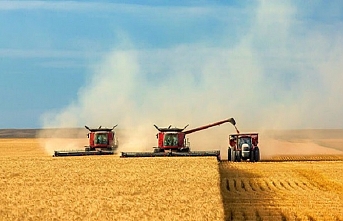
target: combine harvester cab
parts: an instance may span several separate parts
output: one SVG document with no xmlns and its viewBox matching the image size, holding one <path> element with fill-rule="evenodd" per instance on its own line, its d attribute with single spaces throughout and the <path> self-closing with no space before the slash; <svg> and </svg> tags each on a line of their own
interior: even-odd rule
<svg viewBox="0 0 343 221">
<path fill-rule="evenodd" d="M 120 157 L 180 157 L 184 156 L 189 157 L 212 156 L 217 157 L 218 160 L 220 160 L 220 150 L 198 151 L 190 151 L 190 144 L 186 136 L 188 134 L 209 128 L 215 126 L 221 125 L 221 124 L 229 122 L 234 125 L 236 124 L 235 120 L 232 118 L 225 120 L 193 129 L 184 131 L 188 125 L 183 128 L 171 128 L 171 125 L 167 128 L 159 128 L 158 126 L 154 125 L 157 130 L 159 131 L 157 135 L 158 142 L 158 146 L 154 148 L 154 152 L 122 152 Z"/>
<path fill-rule="evenodd" d="M 237 134 L 233 134 L 229 135 L 228 159 L 228 160 L 234 162 L 248 161 L 252 162 L 256 162 L 260 161 L 260 151 L 258 145 L 258 133 L 250 133 L 240 134 L 237 129 Z"/>
<path fill-rule="evenodd" d="M 58 151 L 54 151 L 54 157 L 75 156 L 99 155 L 111 155 L 115 154 L 118 147 L 118 143 L 117 139 L 115 135 L 114 128 L 118 125 L 116 125 L 112 128 L 101 128 L 101 125 L 99 128 L 93 129 L 92 129 L 87 126 L 84 127 L 89 130 L 88 137 L 89 141 L 89 145 L 85 146 L 85 150 L 74 150 Z"/>
</svg>

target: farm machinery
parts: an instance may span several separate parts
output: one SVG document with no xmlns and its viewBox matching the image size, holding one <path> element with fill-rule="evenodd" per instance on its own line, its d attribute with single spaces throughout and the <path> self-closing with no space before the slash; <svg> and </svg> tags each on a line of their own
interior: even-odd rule
<svg viewBox="0 0 343 221">
<path fill-rule="evenodd" d="M 260 153 L 258 145 L 258 133 L 248 133 L 240 134 L 238 130 L 237 129 L 237 134 L 233 134 L 229 135 L 228 159 L 230 161 L 237 162 L 246 161 L 255 162 L 260 161 Z"/>
<path fill-rule="evenodd" d="M 229 122 L 235 126 L 236 122 L 233 118 L 231 118 L 224 120 L 218 122 L 203 126 L 188 130 L 184 130 L 189 126 L 187 125 L 183 128 L 172 128 L 171 125 L 166 128 L 161 128 L 155 125 L 154 126 L 158 131 L 157 138 L 158 142 L 158 146 L 153 148 L 155 149 L 151 152 L 122 152 L 120 157 L 170 157 L 174 156 L 178 157 L 185 156 L 193 156 L 197 157 L 202 156 L 215 156 L 220 161 L 220 150 L 198 151 L 190 151 L 190 143 L 186 137 L 186 135 L 202 130 Z"/>
<path fill-rule="evenodd" d="M 117 139 L 115 135 L 114 128 L 118 125 L 116 125 L 111 128 L 104 128 L 100 127 L 95 129 L 92 129 L 87 126 L 84 127 L 90 132 L 88 134 L 89 144 L 87 147 L 86 145 L 84 150 L 74 150 L 58 151 L 54 151 L 54 157 L 69 156 L 75 156 L 98 155 L 114 155 L 118 147 L 118 143 Z"/>
</svg>

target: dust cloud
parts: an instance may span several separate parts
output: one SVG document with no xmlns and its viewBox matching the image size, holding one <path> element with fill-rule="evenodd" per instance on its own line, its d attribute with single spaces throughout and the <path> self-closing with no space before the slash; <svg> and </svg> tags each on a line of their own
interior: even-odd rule
<svg viewBox="0 0 343 221">
<path fill-rule="evenodd" d="M 282 2 L 261 1 L 258 7 L 250 11 L 253 15 L 244 28 L 237 33 L 238 40 L 226 35 L 208 41 L 174 45 L 166 48 L 136 49 L 133 42 L 128 43 L 126 37 L 124 46 L 118 47 L 104 56 L 102 62 L 93 65 L 91 69 L 92 74 L 85 86 L 79 89 L 78 99 L 63 109 L 47 113 L 42 116 L 43 128 L 56 128 L 94 126 L 102 125 L 108 127 L 118 123 L 120 151 L 141 150 L 150 150 L 156 143 L 154 124 L 163 127 L 171 125 L 181 127 L 190 124 L 189 129 L 232 117 L 236 119 L 239 129 L 243 132 L 262 132 L 268 129 L 342 128 L 343 118 L 336 118 L 343 113 L 343 107 L 339 102 L 343 89 L 340 85 L 343 80 L 343 76 L 340 72 L 343 62 L 343 35 L 335 27 L 300 19 L 306 14 L 294 5 Z M 189 135 L 193 149 L 226 149 L 228 134 L 236 132 L 231 125 L 226 124 Z M 46 149 L 50 150 L 49 144 L 45 143 Z M 217 46 L 212 42 L 220 42 Z"/>
<path fill-rule="evenodd" d="M 46 153 L 53 156 L 54 150 L 77 150 L 84 149 L 84 146 L 88 144 L 87 132 L 89 132 L 85 129 L 75 128 L 50 128 L 48 129 L 40 130 L 37 135 L 37 136 L 42 147 L 44 147 Z"/>
<path fill-rule="evenodd" d="M 315 129 L 310 129 L 306 130 L 302 129 L 303 130 L 269 130 L 261 131 L 260 136 L 260 140 L 259 144 L 262 148 L 261 155 L 262 159 L 269 159 L 275 156 L 288 156 L 297 155 L 301 156 L 316 155 L 343 155 L 343 138 L 343 130 L 331 130 L 327 129 L 323 130 Z"/>
</svg>

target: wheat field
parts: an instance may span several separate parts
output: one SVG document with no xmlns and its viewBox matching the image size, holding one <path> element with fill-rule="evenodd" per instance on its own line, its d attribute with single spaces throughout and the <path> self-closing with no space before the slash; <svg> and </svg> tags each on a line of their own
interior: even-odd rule
<svg viewBox="0 0 343 221">
<path fill-rule="evenodd" d="M 0 161 L 1 166 L 0 173 L 0 220 L 7 220 L 221 220 L 225 216 L 222 208 L 219 184 L 218 164 L 215 158 L 177 158 L 171 159 L 161 158 L 139 159 L 124 159 L 114 156 L 98 156 L 59 158 L 54 158 L 50 156 L 46 156 L 40 148 L 38 140 L 33 139 L 2 139 L 0 143 L 1 156 Z"/>
<path fill-rule="evenodd" d="M 343 220 L 343 162 L 341 158 L 328 161 L 322 158 L 318 161 L 303 161 L 243 163 L 217 162 L 215 158 L 154 158 L 124 159 L 117 156 L 98 156 L 55 158 L 45 153 L 38 139 L 0 139 L 0 192 L 0 220 L 336 220 Z"/>
</svg>

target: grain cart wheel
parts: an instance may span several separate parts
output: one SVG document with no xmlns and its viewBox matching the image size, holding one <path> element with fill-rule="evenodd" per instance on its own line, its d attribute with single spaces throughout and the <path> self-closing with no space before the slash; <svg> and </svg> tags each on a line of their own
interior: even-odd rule
<svg viewBox="0 0 343 221">
<path fill-rule="evenodd" d="M 260 152 L 258 147 L 255 147 L 254 154 L 253 154 L 255 159 L 255 163 L 256 162 L 260 161 Z"/>
</svg>

